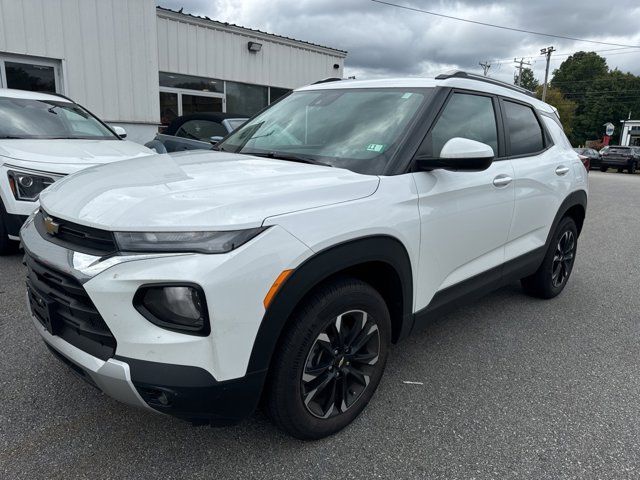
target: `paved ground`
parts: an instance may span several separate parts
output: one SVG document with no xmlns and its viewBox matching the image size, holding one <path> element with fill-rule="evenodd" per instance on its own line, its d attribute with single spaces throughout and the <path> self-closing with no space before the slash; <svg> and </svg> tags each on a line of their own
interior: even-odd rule
<svg viewBox="0 0 640 480">
<path fill-rule="evenodd" d="M 334 437 L 314 443 L 302 443 L 280 434 L 259 414 L 237 427 L 222 429 L 194 426 L 120 405 L 75 378 L 47 352 L 31 326 L 24 303 L 23 270 L 19 256 L 0 259 L 0 478 L 293 478 L 465 478 L 577 478 L 640 478 L 640 175 L 592 172 L 590 207 L 573 276 L 564 294 L 552 301 L 541 301 L 522 296 L 517 285 L 501 290 L 478 303 L 449 315 L 423 333 L 395 347 L 378 393 L 354 425 Z M 420 385 L 404 384 L 404 380 L 424 383 Z"/>
</svg>

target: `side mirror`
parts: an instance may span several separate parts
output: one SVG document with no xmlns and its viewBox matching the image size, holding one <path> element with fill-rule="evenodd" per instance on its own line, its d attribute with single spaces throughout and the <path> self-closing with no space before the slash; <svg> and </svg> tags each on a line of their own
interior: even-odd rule
<svg viewBox="0 0 640 480">
<path fill-rule="evenodd" d="M 454 137 L 447 141 L 443 147 L 438 158 L 416 157 L 416 165 L 419 170 L 428 171 L 436 169 L 444 169 L 456 171 L 483 171 L 490 167 L 495 156 L 494 152 L 491 146 L 477 141 L 459 137 Z"/>
<path fill-rule="evenodd" d="M 221 141 L 224 137 L 220 136 L 214 136 L 210 137 L 210 143 L 212 143 L 214 145 Z"/>
<path fill-rule="evenodd" d="M 122 139 L 126 138 L 127 137 L 127 133 L 125 129 L 123 127 L 117 126 L 112 126 L 113 131 Z"/>
</svg>

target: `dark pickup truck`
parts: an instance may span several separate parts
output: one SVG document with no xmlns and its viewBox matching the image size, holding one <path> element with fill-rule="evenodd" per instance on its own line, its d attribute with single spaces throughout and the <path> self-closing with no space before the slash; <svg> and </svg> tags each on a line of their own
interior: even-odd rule
<svg viewBox="0 0 640 480">
<path fill-rule="evenodd" d="M 640 165 L 640 147 L 630 146 L 609 146 L 602 149 L 601 156 L 600 170 L 604 172 L 609 168 L 616 168 L 620 174 L 625 170 L 629 173 L 633 174 Z"/>
<path fill-rule="evenodd" d="M 212 149 L 215 144 L 228 134 L 246 122 L 247 116 L 237 114 L 216 112 L 206 113 L 202 112 L 178 117 L 172 121 L 162 134 L 157 134 L 153 140 L 144 145 L 160 154 L 187 150 Z"/>
</svg>

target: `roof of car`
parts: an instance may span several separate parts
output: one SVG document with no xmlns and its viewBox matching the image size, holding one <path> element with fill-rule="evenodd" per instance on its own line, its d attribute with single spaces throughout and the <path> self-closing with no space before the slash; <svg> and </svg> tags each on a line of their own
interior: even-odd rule
<svg viewBox="0 0 640 480">
<path fill-rule="evenodd" d="M 72 103 L 72 101 L 64 97 L 53 94 L 44 93 L 40 92 L 36 92 L 14 89 L 0 88 L 0 97 L 9 98 L 15 98 L 33 100 L 41 100 L 63 102 L 67 102 Z"/>
<path fill-rule="evenodd" d="M 544 112 L 554 113 L 553 107 L 522 91 L 515 90 L 517 87 L 495 81 L 491 82 L 471 77 L 458 77 L 453 76 L 441 79 L 433 78 L 410 77 L 406 78 L 394 78 L 363 80 L 352 80 L 326 81 L 310 85 L 297 89 L 297 91 L 368 88 L 423 88 L 448 87 L 472 90 L 501 95 L 525 102 Z"/>
</svg>

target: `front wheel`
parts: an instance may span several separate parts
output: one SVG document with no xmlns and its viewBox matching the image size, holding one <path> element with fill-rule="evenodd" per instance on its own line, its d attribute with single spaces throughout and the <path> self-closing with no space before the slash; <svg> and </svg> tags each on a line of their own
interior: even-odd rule
<svg viewBox="0 0 640 480">
<path fill-rule="evenodd" d="M 635 174 L 636 170 L 636 163 L 634 162 L 632 162 L 629 167 L 628 169 L 628 173 L 631 174 Z"/>
<path fill-rule="evenodd" d="M 4 206 L 0 200 L 0 256 L 5 255 L 16 253 L 18 250 L 18 242 L 9 239 L 7 230 L 5 224 L 5 211 Z"/>
<path fill-rule="evenodd" d="M 608 169 L 608 167 L 604 166 L 600 166 L 600 168 L 599 168 L 601 172 L 606 172 Z"/>
<path fill-rule="evenodd" d="M 385 367 L 391 336 L 391 323 L 387 306 L 378 292 L 368 284 L 357 279 L 345 278 L 320 287 L 296 312 L 280 343 L 274 359 L 266 392 L 266 410 L 274 423 L 292 436 L 306 440 L 322 438 L 337 432 L 353 421 L 367 405 L 377 388 Z"/>
<path fill-rule="evenodd" d="M 577 251 L 577 229 L 574 219 L 565 216 L 560 222 L 556 229 L 542 263 L 538 269 L 533 275 L 520 280 L 525 293 L 540 298 L 549 299 L 558 295 L 565 287 L 573 268 Z"/>
</svg>

